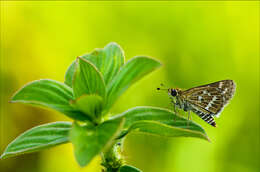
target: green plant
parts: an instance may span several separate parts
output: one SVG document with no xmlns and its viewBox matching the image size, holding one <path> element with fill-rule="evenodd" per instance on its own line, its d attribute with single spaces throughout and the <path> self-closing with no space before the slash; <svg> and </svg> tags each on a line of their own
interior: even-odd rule
<svg viewBox="0 0 260 172">
<path fill-rule="evenodd" d="M 74 122 L 55 122 L 35 127 L 23 133 L 7 146 L 0 158 L 5 158 L 25 153 L 33 152 L 64 143 L 70 142 L 74 145 L 75 158 L 80 166 L 86 166 L 95 156 L 100 155 L 102 158 L 103 171 L 110 172 L 118 171 L 122 172 L 141 171 L 136 168 L 125 164 L 120 153 L 121 142 L 127 134 L 134 131 L 163 136 L 170 137 L 174 137 L 183 136 L 200 138 L 208 140 L 206 133 L 199 125 L 191 121 L 187 126 L 188 121 L 169 110 L 155 107 L 136 107 L 114 116 L 109 115 L 109 110 L 114 103 L 118 98 L 128 87 L 141 78 L 159 67 L 160 63 L 152 58 L 141 56 L 135 57 L 125 63 L 125 59 L 122 49 L 115 43 L 110 43 L 103 49 L 96 49 L 91 53 L 79 57 L 71 64 L 66 73 L 65 78 L 65 83 L 61 83 L 56 81 L 47 79 L 34 81 L 26 85 L 14 94 L 10 102 L 19 102 L 54 109 L 63 113 L 74 120 Z"/>
</svg>

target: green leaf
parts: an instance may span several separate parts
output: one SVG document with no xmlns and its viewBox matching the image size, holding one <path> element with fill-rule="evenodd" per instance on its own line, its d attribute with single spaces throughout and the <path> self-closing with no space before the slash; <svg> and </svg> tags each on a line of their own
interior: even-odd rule
<svg viewBox="0 0 260 172">
<path fill-rule="evenodd" d="M 119 172 L 143 172 L 135 167 L 128 165 L 124 165 L 120 167 L 118 171 Z"/>
<path fill-rule="evenodd" d="M 2 159 L 26 153 L 34 152 L 58 145 L 64 143 L 68 142 L 69 129 L 70 130 L 72 125 L 71 122 L 53 122 L 55 123 L 51 123 L 38 126 L 28 130 L 19 136 L 12 142 L 8 145 L 4 152 L 1 156 Z"/>
<path fill-rule="evenodd" d="M 123 51 L 119 45 L 115 43 L 110 43 L 103 49 L 96 49 L 92 52 L 89 54 L 82 55 L 81 57 L 89 61 L 96 66 L 99 71 L 100 71 L 104 78 L 105 83 L 107 84 L 112 81 L 114 77 L 118 72 L 120 68 L 124 63 L 125 59 Z M 69 67 L 65 75 L 65 82 L 68 86 L 72 87 L 73 73 L 74 75 L 75 67 L 75 61 L 73 61 L 73 62 Z"/>
<path fill-rule="evenodd" d="M 136 131 L 146 133 L 162 136 L 169 137 L 195 137 L 205 139 L 209 141 L 208 137 L 204 134 L 200 132 L 192 130 L 175 127 L 158 122 L 154 121 L 141 121 L 133 124 L 128 130 L 128 132 L 132 131 Z"/>
<path fill-rule="evenodd" d="M 110 83 L 114 77 L 118 72 L 120 68 L 124 63 L 124 59 L 125 60 L 123 51 L 119 45 L 115 43 L 109 43 L 108 45 L 103 48 L 105 49 L 95 49 L 92 53 L 81 56 L 94 64 L 102 74 L 104 78 L 106 84 Z"/>
<path fill-rule="evenodd" d="M 101 119 L 101 114 L 103 106 L 103 98 L 97 95 L 83 95 L 74 101 L 72 101 L 72 105 L 74 106 L 85 114 L 87 115 L 94 120 L 96 120 L 100 121 Z"/>
<path fill-rule="evenodd" d="M 204 139 L 209 140 L 206 133 L 202 127 L 194 122 L 186 119 L 175 114 L 173 112 L 166 109 L 151 107 L 135 107 L 125 112 L 120 115 L 113 117 L 113 119 L 124 118 L 126 119 L 124 126 L 125 131 L 120 134 L 120 138 L 124 136 L 131 131 L 136 131 L 163 136 L 170 137 L 178 137 L 182 136 L 189 137 L 195 137 Z"/>
<path fill-rule="evenodd" d="M 102 76 L 95 66 L 88 61 L 80 57 L 76 59 L 76 68 L 73 79 L 73 89 L 75 97 L 77 98 L 83 95 L 84 94 L 95 94 L 100 96 L 104 99 L 106 95 L 106 91 L 104 81 Z"/>
<path fill-rule="evenodd" d="M 67 70 L 65 75 L 65 79 L 64 83 L 70 87 L 72 88 L 72 83 L 75 70 L 76 66 L 75 68 L 76 62 L 76 60 L 74 60 Z"/>
<path fill-rule="evenodd" d="M 70 133 L 70 140 L 72 143 L 74 147 L 74 152 L 76 159 L 80 166 L 84 166 L 88 164 L 92 159 L 102 151 L 106 151 L 107 149 L 111 147 L 115 140 L 114 140 L 118 135 L 123 125 L 124 120 L 119 119 L 117 120 L 108 120 L 97 126 L 92 126 L 88 125 L 82 126 L 76 123 L 73 124 L 73 127 Z"/>
<path fill-rule="evenodd" d="M 17 102 L 29 104 L 36 105 L 44 107 L 51 108 L 63 113 L 69 117 L 74 119 L 81 120 L 88 120 L 88 118 L 83 114 L 72 107 L 69 102 L 70 100 L 74 99 L 73 96 L 72 89 L 66 85 L 62 83 L 53 80 L 43 79 L 44 80 L 40 80 L 34 81 L 26 85 L 15 93 L 11 100 L 11 102 Z"/>
<path fill-rule="evenodd" d="M 128 87 L 147 74 L 151 72 L 160 66 L 161 64 L 157 61 L 151 58 L 145 57 L 140 57 L 142 56 L 138 57 L 135 57 L 130 60 L 123 66 L 122 67 L 119 72 L 114 78 L 110 84 L 107 87 L 108 96 L 107 101 L 107 108 L 110 108 L 116 100 Z"/>
</svg>

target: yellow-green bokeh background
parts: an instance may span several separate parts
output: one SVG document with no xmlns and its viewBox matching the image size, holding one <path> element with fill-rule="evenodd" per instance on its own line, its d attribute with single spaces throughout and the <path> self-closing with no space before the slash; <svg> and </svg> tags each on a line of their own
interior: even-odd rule
<svg viewBox="0 0 260 172">
<path fill-rule="evenodd" d="M 69 121 L 67 117 L 57 112 L 25 105 L 7 103 L 11 96 L 16 90 L 32 80 L 47 78 L 63 81 L 66 69 L 76 57 L 97 48 L 103 47 L 110 42 L 117 42 L 124 49 L 127 60 L 136 55 L 148 55 L 159 60 L 164 64 L 161 68 L 143 79 L 128 90 L 113 107 L 112 112 L 119 113 L 135 106 L 146 105 L 170 108 L 169 100 L 165 93 L 159 93 L 154 89 L 162 82 L 172 87 L 188 88 L 224 79 L 233 79 L 237 84 L 236 95 L 217 120 L 218 128 L 213 128 L 205 123 L 193 113 L 193 119 L 204 127 L 213 143 L 193 138 L 164 138 L 139 134 L 131 134 L 125 139 L 124 154 L 127 162 L 141 169 L 145 172 L 218 172 L 222 171 L 251 172 L 259 171 L 259 52 L 259 2 L 163 2 L 101 2 L 97 1 L 87 2 L 1 2 L 1 49 L 0 88 L 1 103 L 0 107 L 1 123 L 1 134 L 0 151 L 2 152 L 8 143 L 25 130 L 37 125 L 58 120 Z M 24 155 L 0 161 L 0 172 L 7 172 L 67 172 L 100 171 L 98 157 L 88 167 L 80 168 L 75 161 L 71 144 L 66 144 L 36 153 Z"/>
</svg>

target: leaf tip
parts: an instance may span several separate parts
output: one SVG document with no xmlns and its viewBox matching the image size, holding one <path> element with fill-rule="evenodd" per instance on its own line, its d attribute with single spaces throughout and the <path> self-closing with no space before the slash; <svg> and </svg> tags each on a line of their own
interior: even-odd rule
<svg viewBox="0 0 260 172">
<path fill-rule="evenodd" d="M 159 61 L 159 60 L 152 58 L 150 59 L 155 60 L 153 61 L 157 62 L 157 64 L 158 66 L 156 67 L 159 67 L 163 65 L 162 62 Z"/>
<path fill-rule="evenodd" d="M 4 159 L 8 159 L 6 158 L 10 157 L 10 154 L 6 153 L 7 147 L 4 152 L 0 155 L 0 160 Z"/>
<path fill-rule="evenodd" d="M 89 62 L 89 61 L 83 57 L 82 56 L 78 56 L 76 59 L 76 62 L 77 64 L 83 61 L 84 62 L 90 63 Z"/>
<path fill-rule="evenodd" d="M 78 163 L 81 168 L 85 167 L 88 163 L 78 160 L 77 161 Z"/>
<path fill-rule="evenodd" d="M 115 42 L 111 42 L 109 43 L 105 46 L 110 46 L 114 45 L 115 46 L 120 46 Z"/>
<path fill-rule="evenodd" d="M 110 47 L 114 47 L 118 48 L 123 51 L 123 50 L 119 44 L 115 42 L 111 42 L 107 44 L 104 48 L 105 49 Z"/>
<path fill-rule="evenodd" d="M 18 99 L 17 100 L 17 95 L 21 89 L 17 91 L 11 96 L 11 97 L 8 102 L 11 103 L 15 103 Z"/>
<path fill-rule="evenodd" d="M 22 87 L 22 88 L 16 91 L 11 97 L 8 102 L 10 103 L 14 103 L 18 100 L 17 97 L 18 93 L 25 87 Z"/>
<path fill-rule="evenodd" d="M 81 59 L 84 57 L 78 56 L 76 58 L 76 63 Z"/>
<path fill-rule="evenodd" d="M 10 103 L 14 103 L 15 102 L 12 98 L 7 102 Z"/>
</svg>

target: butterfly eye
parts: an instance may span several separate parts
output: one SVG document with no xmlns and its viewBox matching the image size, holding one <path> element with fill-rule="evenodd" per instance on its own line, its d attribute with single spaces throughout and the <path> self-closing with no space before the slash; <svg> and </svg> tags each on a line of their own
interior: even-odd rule
<svg viewBox="0 0 260 172">
<path fill-rule="evenodd" d="M 177 91 L 175 89 L 171 89 L 171 94 L 174 98 L 177 94 Z"/>
</svg>

